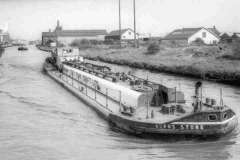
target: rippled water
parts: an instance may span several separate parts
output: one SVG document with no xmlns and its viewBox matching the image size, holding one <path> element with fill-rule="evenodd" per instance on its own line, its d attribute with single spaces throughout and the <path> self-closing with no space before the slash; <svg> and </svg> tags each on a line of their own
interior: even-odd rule
<svg viewBox="0 0 240 160">
<path fill-rule="evenodd" d="M 43 52 L 36 49 L 35 46 L 29 46 L 29 51 L 17 51 L 16 47 L 6 49 L 0 60 L 0 159 L 5 160 L 12 159 L 16 160 L 45 159 L 67 159 L 71 160 L 80 159 L 116 159 L 120 160 L 125 159 L 157 159 L 161 158 L 170 159 L 240 159 L 240 143 L 239 128 L 221 139 L 200 141 L 192 138 L 188 139 L 184 138 L 176 139 L 145 139 L 124 134 L 113 128 L 94 111 L 79 100 L 46 75 L 41 72 L 42 63 L 50 53 Z M 183 78 L 165 74 L 158 74 L 140 70 L 133 70 L 126 67 L 122 67 L 111 65 L 114 68 L 125 71 L 130 70 L 135 74 L 144 78 L 148 77 L 149 79 L 160 83 L 162 78 L 163 83 L 173 87 L 179 87 L 179 83 L 181 84 L 180 88 L 185 91 L 188 101 L 194 90 L 194 85 L 196 79 Z M 204 82 L 204 93 L 214 98 L 219 98 L 219 88 L 223 89 L 224 100 L 240 115 L 240 87 L 237 87 L 209 82 Z"/>
</svg>

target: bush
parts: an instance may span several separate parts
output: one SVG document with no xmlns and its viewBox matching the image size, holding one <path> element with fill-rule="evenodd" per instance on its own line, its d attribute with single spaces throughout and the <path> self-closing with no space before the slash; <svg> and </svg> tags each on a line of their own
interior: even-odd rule
<svg viewBox="0 0 240 160">
<path fill-rule="evenodd" d="M 112 39 L 105 39 L 103 42 L 103 44 L 108 45 L 114 45 L 115 43 L 116 42 Z"/>
<path fill-rule="evenodd" d="M 198 46 L 204 45 L 205 44 L 203 39 L 199 38 L 196 38 L 192 43 Z"/>
<path fill-rule="evenodd" d="M 87 39 L 80 39 L 82 40 L 77 39 L 73 41 L 70 45 L 70 46 L 74 47 L 78 47 L 82 45 L 85 45 L 90 46 L 91 44 L 91 42 Z"/>
<path fill-rule="evenodd" d="M 80 45 L 80 40 L 74 40 L 70 45 L 70 46 L 75 47 L 79 47 Z"/>
<path fill-rule="evenodd" d="M 234 54 L 240 54 L 240 43 L 239 42 L 235 44 L 234 45 L 233 50 Z"/>
<path fill-rule="evenodd" d="M 79 50 L 82 50 L 90 49 L 94 48 L 90 45 L 80 45 L 79 48 Z"/>
<path fill-rule="evenodd" d="M 115 43 L 118 45 L 120 45 L 120 40 L 115 40 Z"/>
<path fill-rule="evenodd" d="M 148 48 L 148 54 L 152 54 L 156 53 L 160 51 L 160 49 L 159 45 L 154 43 L 155 44 L 150 44 L 150 46 Z"/>
<path fill-rule="evenodd" d="M 93 39 L 95 40 L 90 40 L 91 45 L 97 45 L 99 43 L 98 40 Z"/>
<path fill-rule="evenodd" d="M 80 41 L 80 45 L 91 45 L 91 42 L 87 39 L 81 39 Z"/>
<path fill-rule="evenodd" d="M 102 45 L 104 41 L 103 40 L 99 40 L 98 43 L 100 45 Z"/>
</svg>

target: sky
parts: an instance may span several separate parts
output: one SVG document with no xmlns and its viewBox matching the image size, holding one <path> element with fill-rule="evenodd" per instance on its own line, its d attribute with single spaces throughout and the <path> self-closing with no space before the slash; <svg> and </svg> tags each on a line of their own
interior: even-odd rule
<svg viewBox="0 0 240 160">
<path fill-rule="evenodd" d="M 65 30 L 84 29 L 106 29 L 108 33 L 113 30 L 119 30 L 119 0 L 0 0 L 0 25 L 4 25 L 4 21 L 8 20 L 9 26 L 9 31 L 11 38 L 16 39 L 34 40 L 41 39 L 41 33 L 55 28 L 58 20 L 60 20 L 60 24 Z M 201 27 L 209 28 L 215 26 L 221 32 L 240 32 L 240 16 L 239 12 L 240 4 L 240 0 L 135 0 L 136 4 L 136 31 L 141 34 L 156 36 L 164 36 L 175 29 Z M 133 0 L 121 0 L 121 29 L 129 28 L 134 29 Z"/>
</svg>

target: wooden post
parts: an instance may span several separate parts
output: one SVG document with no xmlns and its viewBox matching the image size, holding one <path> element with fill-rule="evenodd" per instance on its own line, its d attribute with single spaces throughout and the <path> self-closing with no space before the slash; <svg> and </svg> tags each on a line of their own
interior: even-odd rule
<svg viewBox="0 0 240 160">
<path fill-rule="evenodd" d="M 121 113 L 121 91 L 119 91 L 119 110 Z"/>
<path fill-rule="evenodd" d="M 78 74 L 78 89 L 80 89 L 80 85 L 79 76 Z"/>
<path fill-rule="evenodd" d="M 95 101 L 97 99 L 96 95 L 97 91 L 97 88 L 95 83 Z"/>
<path fill-rule="evenodd" d="M 121 35 L 121 4 L 120 0 L 119 1 L 119 34 L 120 46 L 120 50 L 122 48 L 121 43 L 122 40 Z"/>
<path fill-rule="evenodd" d="M 73 84 L 73 71 L 72 73 L 72 86 Z"/>
<path fill-rule="evenodd" d="M 222 92 L 222 89 L 220 89 L 220 106 L 224 106 L 223 105 Z"/>
<path fill-rule="evenodd" d="M 66 74 L 67 82 L 68 84 L 68 73 Z"/>
<path fill-rule="evenodd" d="M 106 88 L 106 106 L 108 109 L 108 88 Z"/>
<path fill-rule="evenodd" d="M 87 94 L 87 81 L 85 84 L 86 92 L 86 96 Z"/>
<path fill-rule="evenodd" d="M 178 87 L 175 87 L 175 104 L 177 104 L 177 89 L 176 88 Z"/>
<path fill-rule="evenodd" d="M 147 94 L 147 110 L 146 119 L 150 118 L 149 117 L 148 115 L 149 103 L 149 98 Z"/>
<path fill-rule="evenodd" d="M 136 48 L 137 47 L 136 40 L 136 23 L 135 16 L 136 18 L 135 11 L 135 0 L 134 1 L 134 47 Z"/>
</svg>

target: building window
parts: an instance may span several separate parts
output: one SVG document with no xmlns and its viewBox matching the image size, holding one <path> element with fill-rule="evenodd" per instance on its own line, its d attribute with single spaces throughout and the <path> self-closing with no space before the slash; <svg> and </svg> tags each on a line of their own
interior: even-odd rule
<svg viewBox="0 0 240 160">
<path fill-rule="evenodd" d="M 129 32 L 129 35 L 131 35 L 131 32 Z"/>
<path fill-rule="evenodd" d="M 206 32 L 202 32 L 202 38 L 206 38 Z"/>
<path fill-rule="evenodd" d="M 125 36 L 122 37 L 125 38 Z"/>
</svg>

